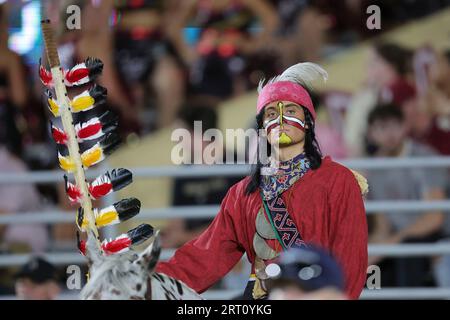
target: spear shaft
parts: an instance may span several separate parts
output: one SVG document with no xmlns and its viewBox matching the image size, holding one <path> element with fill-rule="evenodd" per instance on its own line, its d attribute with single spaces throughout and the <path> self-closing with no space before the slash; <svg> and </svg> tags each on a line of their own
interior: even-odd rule
<svg viewBox="0 0 450 320">
<path fill-rule="evenodd" d="M 71 111 L 70 102 L 64 80 L 64 75 L 61 67 L 56 45 L 51 27 L 50 20 L 42 20 L 41 24 L 46 51 L 54 85 L 57 102 L 59 106 L 62 123 L 67 136 L 67 144 L 70 159 L 74 162 L 74 175 L 76 183 L 81 192 L 81 199 L 80 203 L 84 211 L 84 215 L 88 221 L 88 228 L 93 231 L 97 240 L 99 246 L 99 236 L 92 207 L 92 203 L 89 194 L 87 182 L 82 161 Z"/>
</svg>

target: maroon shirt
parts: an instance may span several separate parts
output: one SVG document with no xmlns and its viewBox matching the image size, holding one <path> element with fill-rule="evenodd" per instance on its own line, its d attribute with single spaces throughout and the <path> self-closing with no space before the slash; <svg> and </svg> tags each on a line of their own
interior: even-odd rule
<svg viewBox="0 0 450 320">
<path fill-rule="evenodd" d="M 444 155 L 450 155 L 450 131 L 446 131 L 440 128 L 439 127 L 436 122 L 435 118 L 432 125 L 430 129 L 425 136 L 423 140 L 429 145 L 433 147 L 435 150 Z"/>
<path fill-rule="evenodd" d="M 358 299 L 365 284 L 368 260 L 367 245 L 367 221 L 361 191 L 357 182 L 350 170 L 326 157 L 319 169 L 309 171 L 288 190 L 282 194 L 287 209 L 299 230 L 304 242 L 320 246 L 330 251 L 342 266 L 346 279 L 346 294 L 353 299 Z M 262 204 L 259 192 L 248 195 L 244 192 L 250 178 L 247 177 L 231 187 L 223 201 L 219 212 L 212 223 L 202 235 L 182 246 L 168 262 L 158 263 L 157 271 L 166 274 L 182 281 L 201 294 L 230 271 L 245 252 L 252 266 L 256 257 L 253 245 L 253 238 L 256 231 L 255 220 Z M 266 242 L 273 248 L 280 247 L 274 239 Z"/>
</svg>

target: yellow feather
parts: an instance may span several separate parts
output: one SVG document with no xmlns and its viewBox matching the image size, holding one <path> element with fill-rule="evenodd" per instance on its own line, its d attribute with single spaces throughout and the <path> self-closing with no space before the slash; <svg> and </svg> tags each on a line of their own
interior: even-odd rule
<svg viewBox="0 0 450 320">
<path fill-rule="evenodd" d="M 82 111 L 88 109 L 94 105 L 95 101 L 91 96 L 83 96 L 71 101 L 71 105 L 74 112 L 77 112 Z"/>
<path fill-rule="evenodd" d="M 86 167 L 89 167 L 97 163 L 102 160 L 103 153 L 101 148 L 97 146 L 96 148 L 86 153 L 86 152 L 81 155 L 83 165 Z"/>
<path fill-rule="evenodd" d="M 48 99 L 49 110 L 50 110 L 55 117 L 59 116 L 59 107 L 57 103 L 52 99 Z"/>
<path fill-rule="evenodd" d="M 103 214 L 102 214 L 96 218 L 96 225 L 100 227 L 102 227 L 108 225 L 116 220 L 118 220 L 118 216 L 117 212 L 113 211 L 110 211 Z"/>
<path fill-rule="evenodd" d="M 73 172 L 75 169 L 75 164 L 70 157 L 64 157 L 60 156 L 59 159 L 59 164 L 62 169 L 68 172 Z"/>
<path fill-rule="evenodd" d="M 88 221 L 85 217 L 82 222 L 82 224 L 81 229 L 83 230 L 87 230 L 88 225 Z"/>
</svg>

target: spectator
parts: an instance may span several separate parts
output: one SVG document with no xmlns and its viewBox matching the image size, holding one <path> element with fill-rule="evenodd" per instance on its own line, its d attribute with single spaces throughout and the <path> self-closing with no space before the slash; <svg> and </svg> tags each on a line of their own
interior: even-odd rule
<svg viewBox="0 0 450 320">
<path fill-rule="evenodd" d="M 31 78 L 30 69 L 19 55 L 8 48 L 8 26 L 6 17 L 8 17 L 6 3 L 0 6 L 0 113 L 4 115 L 8 113 L 7 120 L 0 115 L 5 120 L 0 123 L 0 130 L 6 130 L 11 133 L 8 138 L 4 142 L 11 153 L 22 159 L 30 170 L 47 170 L 51 169 L 56 159 L 53 153 L 53 146 L 49 145 L 47 132 L 48 128 L 44 107 L 32 93 L 29 80 Z M 55 193 L 53 187 L 46 185 L 37 185 L 38 190 L 45 198 L 49 198 L 53 197 Z M 33 72 L 37 71 L 33 67 Z"/>
<path fill-rule="evenodd" d="M 327 32 L 331 26 L 331 21 L 330 17 L 324 14 L 319 6 L 314 6 L 314 1 L 308 0 L 271 0 L 278 13 L 280 23 L 277 31 L 277 35 L 273 40 L 274 49 L 281 55 L 283 69 L 300 61 L 307 61 L 316 62 L 322 58 L 325 43 L 327 39 Z"/>
<path fill-rule="evenodd" d="M 266 274 L 270 277 L 267 283 L 270 300 L 347 300 L 344 290 L 344 276 L 341 268 L 337 261 L 327 252 L 315 246 L 310 246 L 301 249 L 295 248 L 281 253 L 276 262 L 268 265 L 265 270 Z"/>
<path fill-rule="evenodd" d="M 41 206 L 39 195 L 35 187 L 31 184 L 12 183 L 7 185 L 3 184 L 0 185 L 0 214 L 5 214 L 20 213 L 29 211 L 38 212 Z M 44 225 L 36 224 L 15 224 L 5 227 L 0 225 L 0 238 L 2 238 L 3 245 L 12 245 L 16 243 L 21 243 L 26 244 L 29 249 L 34 252 L 42 252 L 47 248 L 48 240 L 48 231 Z M 7 151 L 5 147 L 0 144 L 0 173 L 14 173 L 19 174 L 28 172 L 23 162 Z"/>
<path fill-rule="evenodd" d="M 348 151 L 341 133 L 338 129 L 333 126 L 333 122 L 329 119 L 333 116 L 329 111 L 328 107 L 323 104 L 324 97 L 321 95 L 312 93 L 311 96 L 314 105 L 318 114 L 316 125 L 317 135 L 317 140 L 324 156 L 328 155 L 335 159 L 342 159 L 347 157 Z"/>
<path fill-rule="evenodd" d="M 190 68 L 190 79 L 193 95 L 202 97 L 215 104 L 242 91 L 238 84 L 246 64 L 246 58 L 266 46 L 276 28 L 277 18 L 273 8 L 264 0 L 190 0 L 188 1 L 180 1 L 180 6 L 174 16 L 169 30 L 175 46 L 185 62 Z M 195 47 L 188 44 L 184 35 L 184 29 L 187 25 L 194 26 L 199 30 L 198 40 L 194 41 Z M 256 18 L 261 25 L 261 31 L 254 35 L 250 28 Z M 241 82 L 240 87 L 246 87 Z"/>
<path fill-rule="evenodd" d="M 29 261 L 27 262 L 15 276 L 16 280 L 15 289 L 17 298 L 24 300 L 56 300 L 61 290 L 58 283 L 57 271 L 54 266 L 42 258 L 38 257 L 34 257 Z"/>
<path fill-rule="evenodd" d="M 445 200 L 446 172 L 438 169 L 404 168 L 384 169 L 370 171 L 368 177 L 370 188 L 369 196 L 370 200 Z M 440 238 L 444 220 L 444 214 L 439 211 L 429 210 L 422 213 L 388 211 L 376 214 L 373 218 L 373 229 L 369 237 L 369 242 L 388 244 L 434 242 Z M 376 145 L 374 156 L 396 158 L 432 156 L 436 154 L 431 148 L 413 141 L 407 138 L 407 132 L 402 112 L 398 107 L 390 105 L 377 106 L 370 114 L 368 121 L 369 125 L 368 132 L 369 139 Z M 381 286 L 423 286 L 431 284 L 430 279 L 431 262 L 429 258 L 399 258 L 369 257 L 369 264 L 380 262 L 380 266 L 383 276 Z"/>
<path fill-rule="evenodd" d="M 445 52 L 434 54 L 435 59 L 430 65 L 425 67 L 430 71 L 424 76 L 428 76 L 427 83 L 424 94 L 414 101 L 409 106 L 408 113 L 411 114 L 410 118 L 413 118 L 412 125 L 412 136 L 422 142 L 428 144 L 444 155 L 450 155 L 450 117 L 450 49 Z"/>
<path fill-rule="evenodd" d="M 12 109 L 0 104 L 0 173 L 11 173 L 21 174 L 26 173 L 28 170 L 25 164 L 19 157 L 16 152 L 17 145 L 21 145 L 17 127 L 16 128 Z M 40 197 L 35 187 L 31 184 L 10 183 L 6 184 L 2 183 L 0 186 L 0 214 L 20 213 L 30 211 L 38 212 L 41 207 Z M 31 224 L 14 224 L 16 225 L 4 226 L 0 225 L 0 238 L 3 245 L 7 246 L 18 242 L 26 244 L 31 251 L 38 252 L 45 250 L 47 245 L 48 237 L 47 231 L 45 225 Z"/>
<path fill-rule="evenodd" d="M 185 76 L 181 67 L 177 60 L 176 54 L 165 34 L 166 24 L 172 24 L 173 20 L 168 11 L 170 7 L 166 1 L 124 1 L 115 9 L 120 10 L 120 18 L 116 26 L 114 38 L 115 48 L 115 58 L 121 77 L 139 110 L 140 118 L 146 132 L 155 127 L 160 128 L 172 124 L 178 113 L 185 96 Z M 157 108 L 157 117 L 152 116 L 148 109 L 151 104 Z"/>
<path fill-rule="evenodd" d="M 422 110 L 424 114 L 428 115 L 427 124 L 422 131 L 415 135 L 419 140 L 427 143 L 432 146 L 443 155 L 450 155 L 450 59 L 450 49 L 446 51 L 434 54 L 434 59 L 429 69 L 428 85 L 426 88 L 425 96 L 419 101 L 422 105 L 420 109 Z M 450 279 L 448 271 L 450 268 L 450 256 L 448 255 L 436 259 L 434 266 L 434 275 L 439 286 L 444 287 L 450 287 Z M 446 221 L 444 230 L 446 238 L 441 241 L 444 243 L 450 242 L 450 215 L 446 213 Z M 450 195 L 450 183 L 448 189 L 447 195 Z M 446 177 L 450 177 L 450 172 L 449 170 Z"/>
<path fill-rule="evenodd" d="M 174 206 L 200 205 L 219 205 L 225 195 L 230 187 L 239 180 L 238 178 L 219 177 L 193 178 L 178 178 L 174 179 L 173 198 L 172 202 Z M 191 139 L 190 143 L 191 147 L 197 146 L 202 146 L 201 150 L 195 150 L 195 152 L 202 153 L 211 142 L 203 141 L 203 133 L 209 129 L 213 129 L 217 127 L 217 115 L 215 110 L 210 107 L 196 106 L 186 106 L 181 114 L 181 119 L 190 132 Z M 172 219 L 163 233 L 163 246 L 170 248 L 175 248 L 180 246 L 199 235 L 211 222 L 212 218 L 194 218 L 190 219 Z M 202 130 L 201 134 L 194 134 L 194 121 L 200 121 L 202 126 Z M 222 160 L 223 154 L 218 154 L 216 158 Z M 191 160 L 194 160 L 194 151 L 192 149 Z M 194 141 L 197 139 L 201 139 L 201 141 Z"/>
<path fill-rule="evenodd" d="M 9 150 L 22 158 L 22 154 L 28 163 L 33 162 L 33 145 L 45 139 L 46 125 L 44 130 L 43 122 L 44 116 L 42 107 L 31 94 L 31 90 L 29 90 L 27 68 L 19 55 L 9 49 L 8 44 L 9 33 L 8 30 L 8 18 L 7 4 L 4 3 L 0 5 L 0 107 L 3 111 L 12 114 L 10 119 L 15 124 L 1 124 L 7 126 L 16 125 L 18 132 L 14 137 L 9 137 L 17 139 L 8 142 Z"/>
<path fill-rule="evenodd" d="M 3 2 L 0 6 L 0 76 L 4 78 L 4 82 L 7 83 L 9 89 L 7 97 L 1 89 L 0 92 L 0 99 L 7 99 L 15 106 L 20 109 L 24 108 L 26 104 L 28 91 L 26 83 L 26 78 L 25 69 L 19 56 L 8 48 L 8 40 L 9 36 L 8 29 L 8 19 L 7 4 Z"/>
<path fill-rule="evenodd" d="M 26 68 L 20 56 L 8 48 L 8 19 L 7 4 L 0 4 L 0 11 L 0 156 L 0 173 L 26 173 L 30 167 L 41 168 L 39 158 L 48 158 L 49 153 L 45 141 L 45 132 L 48 127 L 42 119 L 43 109 L 31 95 L 28 85 Z M 0 225 L 0 237 L 2 245 L 1 250 L 5 252 L 24 251 L 40 252 L 46 249 L 48 240 L 48 233 L 46 226 L 38 224 L 15 224 L 10 226 Z M 38 212 L 41 208 L 41 197 L 36 186 L 29 184 L 9 184 L 1 183 L 0 188 L 0 214 L 20 213 L 30 211 Z"/>
<path fill-rule="evenodd" d="M 360 92 L 356 93 L 349 105 L 346 116 L 344 128 L 344 135 L 345 141 L 350 150 L 350 154 L 357 157 L 365 154 L 364 145 L 364 140 L 367 125 L 365 121 L 361 121 L 361 119 L 366 119 L 371 110 L 379 103 L 393 103 L 402 108 L 405 102 L 415 97 L 415 88 L 410 83 L 409 79 L 411 71 L 411 52 L 407 49 L 392 43 L 376 43 L 370 51 L 368 61 L 365 87 Z"/>
</svg>

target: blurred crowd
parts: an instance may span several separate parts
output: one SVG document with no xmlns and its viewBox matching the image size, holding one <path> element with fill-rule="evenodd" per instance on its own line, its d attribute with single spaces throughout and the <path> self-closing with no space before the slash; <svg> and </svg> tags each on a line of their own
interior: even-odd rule
<svg viewBox="0 0 450 320">
<path fill-rule="evenodd" d="M 181 125 L 193 131 L 193 121 L 202 121 L 204 130 L 217 127 L 217 112 L 223 102 L 255 90 L 261 78 L 269 78 L 299 61 L 319 62 L 370 38 L 374 38 L 367 60 L 365 81 L 357 92 L 316 92 L 313 98 L 320 115 L 316 128 L 322 151 L 336 159 L 356 157 L 420 157 L 450 154 L 450 49 L 439 51 L 429 46 L 411 49 L 375 37 L 405 23 L 437 12 L 450 4 L 449 0 L 381 0 L 377 1 L 357 0 L 153 0 L 93 1 L 79 0 L 66 1 L 42 0 L 42 14 L 54 23 L 62 66 L 68 68 L 88 57 L 100 58 L 105 65 L 98 83 L 108 89 L 108 105 L 120 118 L 120 132 L 124 140 L 149 135 L 162 128 Z M 54 144 L 51 139 L 48 125 L 49 115 L 35 65 L 27 65 L 23 58 L 8 47 L 8 3 L 0 5 L 0 172 L 21 173 L 31 170 L 49 170 L 57 167 Z M 441 200 L 449 197 L 449 171 L 445 169 L 394 169 L 366 172 L 370 187 L 369 200 Z M 442 211 L 431 211 L 420 213 L 386 212 L 368 215 L 371 243 L 402 243 L 450 241 L 450 221 Z M 401 258 L 371 257 L 370 263 L 382 266 L 382 286 L 450 286 L 448 258 Z M 20 225 L 0 226 L 0 254 L 64 250 L 64 239 L 73 239 L 66 226 Z M 63 185 L 0 184 L 0 214 L 55 209 L 73 209 L 66 199 Z M 219 204 L 229 187 L 240 178 L 202 178 L 178 179 L 174 182 L 173 205 Z M 178 247 L 204 230 L 211 220 L 179 219 L 170 222 L 163 234 L 164 245 L 168 248 Z M 383 17 L 383 30 L 369 30 L 366 26 L 366 9 L 369 4 L 379 4 Z M 81 30 L 68 30 L 66 26 L 66 9 L 71 3 L 81 7 Z M 222 285 L 232 288 L 246 285 L 248 266 L 239 265 Z M 12 293 L 15 270 L 4 268 L 0 270 L 0 293 Z M 80 93 L 79 89 L 68 91 L 71 96 Z"/>
</svg>

